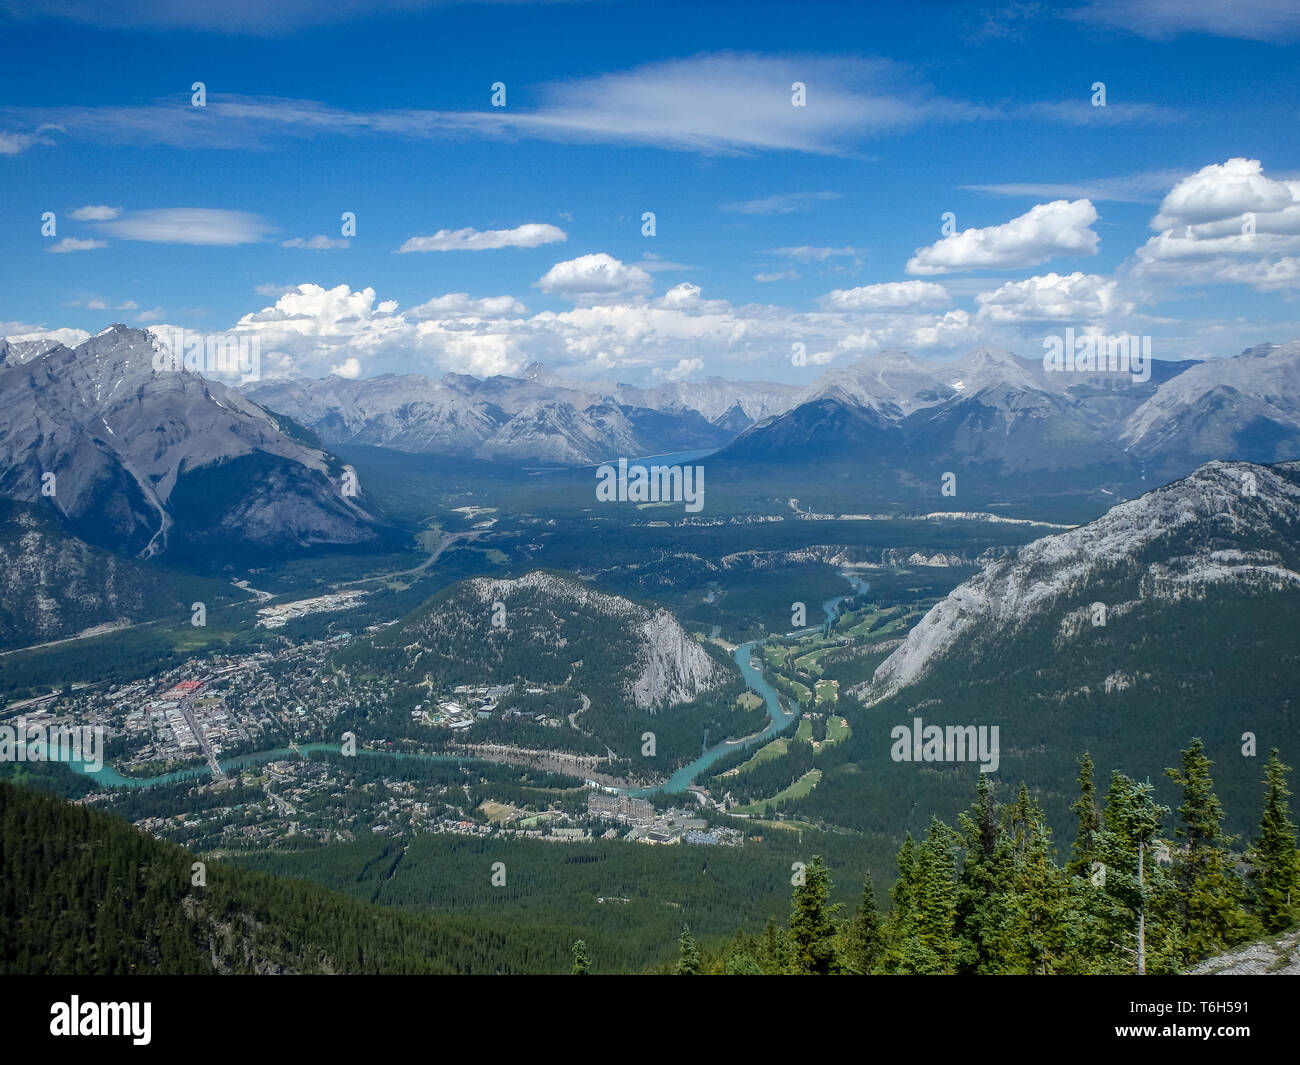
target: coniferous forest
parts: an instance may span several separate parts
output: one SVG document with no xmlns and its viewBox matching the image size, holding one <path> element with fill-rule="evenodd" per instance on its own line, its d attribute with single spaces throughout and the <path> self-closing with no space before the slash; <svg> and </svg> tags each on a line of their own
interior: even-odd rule
<svg viewBox="0 0 1300 1065">
<path fill-rule="evenodd" d="M 1101 783 L 1087 754 L 1079 760 L 1073 845 L 1060 854 L 1040 806 L 1024 786 L 1004 800 L 981 775 L 973 801 L 954 827 L 935 818 L 919 838 L 906 833 L 897 854 L 897 877 L 882 897 L 867 872 L 855 905 L 834 902 L 831 871 L 819 855 L 795 867 L 789 912 L 770 914 L 761 932 L 743 929 L 730 938 L 697 939 L 687 923 L 638 966 L 628 955 L 602 958 L 581 931 L 573 912 L 519 913 L 505 927 L 468 914 L 429 914 L 427 906 L 372 904 L 299 880 L 197 858 L 186 849 L 154 839 L 111 815 L 0 781 L 0 971 L 10 974 L 249 973 L 607 973 L 620 971 L 740 975 L 1023 975 L 1177 973 L 1238 944 L 1293 928 L 1300 918 L 1300 863 L 1286 767 L 1274 750 L 1265 764 L 1256 829 L 1247 840 L 1228 835 L 1203 744 L 1195 739 L 1167 772 L 1182 799 L 1174 810 L 1153 800 L 1152 785 L 1117 772 Z"/>
</svg>

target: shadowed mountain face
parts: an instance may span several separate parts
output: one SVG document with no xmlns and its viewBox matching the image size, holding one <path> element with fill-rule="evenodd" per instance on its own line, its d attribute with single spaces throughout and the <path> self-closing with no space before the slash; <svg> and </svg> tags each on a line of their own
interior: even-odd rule
<svg viewBox="0 0 1300 1065">
<path fill-rule="evenodd" d="M 133 622 L 171 609 L 178 616 L 187 608 L 168 577 L 146 563 L 124 559 L 72 537 L 64 531 L 52 507 L 0 500 L 0 647 L 61 639 L 105 622 Z"/>
<path fill-rule="evenodd" d="M 348 545 L 371 541 L 376 535 L 373 520 L 362 506 L 364 496 L 348 497 L 340 489 L 341 465 L 285 419 L 277 418 L 233 389 L 188 371 L 154 368 L 159 346 L 146 331 L 115 326 L 71 349 L 58 344 L 41 351 L 6 352 L 0 371 L 0 495 L 27 502 L 50 500 L 77 536 L 131 554 L 226 553 L 244 548 L 292 551 L 316 544 Z"/>
<path fill-rule="evenodd" d="M 1272 463 L 1300 457 L 1300 341 L 1281 346 L 1264 345 L 1228 359 L 1174 363 L 1151 362 L 1149 375 L 1111 371 L 1053 371 L 1005 352 L 982 349 L 952 364 L 926 364 L 892 351 L 827 374 L 792 409 L 756 424 L 719 452 L 719 459 L 800 462 L 812 457 L 828 467 L 849 463 L 903 479 L 943 468 L 986 480 L 1030 474 L 1060 475 L 1087 489 L 1105 483 L 1129 488 L 1186 474 L 1202 462 L 1220 458 Z"/>
</svg>

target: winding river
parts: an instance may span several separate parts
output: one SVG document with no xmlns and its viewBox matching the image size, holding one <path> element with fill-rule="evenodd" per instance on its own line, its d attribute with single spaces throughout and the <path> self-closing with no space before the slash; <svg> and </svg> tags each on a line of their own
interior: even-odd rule
<svg viewBox="0 0 1300 1065">
<path fill-rule="evenodd" d="M 657 786 L 626 791 L 635 796 L 686 791 L 697 776 L 723 756 L 739 749 L 770 740 L 785 730 L 799 715 L 783 711 L 776 689 L 768 684 L 750 659 L 761 650 L 766 640 L 760 639 L 742 644 L 734 650 L 733 657 L 748 687 L 763 698 L 770 722 L 762 732 L 738 741 L 725 741 L 705 750 L 700 757 L 678 770 L 665 782 Z M 150 777 L 138 778 L 124 776 L 108 764 L 94 771 L 86 762 L 70 760 L 65 762 L 75 771 L 92 777 L 99 785 L 107 787 L 143 787 L 211 776 L 211 770 L 205 765 Z M 231 758 L 220 763 L 224 771 L 295 756 L 295 749 L 282 747 Z M 461 756 L 399 752 L 378 751 L 358 747 L 358 755 L 392 757 L 437 762 L 473 763 L 475 759 Z M 849 593 L 824 601 L 822 607 L 828 622 L 834 622 L 840 602 L 869 589 L 869 584 L 851 571 L 841 571 L 841 575 L 851 583 L 853 589 Z M 302 757 L 314 750 L 338 751 L 338 744 L 320 743 L 301 744 L 296 750 Z M 821 626 L 811 626 L 790 635 L 815 631 Z"/>
<path fill-rule="evenodd" d="M 749 688 L 762 697 L 770 720 L 768 725 L 762 732 L 738 741 L 726 741 L 706 750 L 699 758 L 679 769 L 664 783 L 654 787 L 630 790 L 628 794 L 638 796 L 685 791 L 694 781 L 697 776 L 724 756 L 739 749 L 766 742 L 783 732 L 800 715 L 782 710 L 778 693 L 765 679 L 752 660 L 756 653 L 760 655 L 766 639 L 758 639 L 740 645 L 733 651 L 733 657 Z M 824 601 L 822 606 L 827 622 L 833 622 L 837 616 L 839 603 L 868 590 L 870 584 L 851 571 L 841 571 L 840 575 L 851 583 L 852 589 L 849 593 Z M 786 635 L 799 635 L 815 631 L 822 626 L 812 626 Z"/>
</svg>

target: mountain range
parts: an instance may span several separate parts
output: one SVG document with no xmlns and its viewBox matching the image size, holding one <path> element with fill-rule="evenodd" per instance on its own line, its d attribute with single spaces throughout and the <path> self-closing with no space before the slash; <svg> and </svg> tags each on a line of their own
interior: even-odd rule
<svg viewBox="0 0 1300 1065">
<path fill-rule="evenodd" d="M 343 467 L 288 418 L 272 414 L 224 384 L 184 370 L 156 369 L 154 357 L 164 350 L 150 333 L 116 325 L 72 348 L 56 343 L 0 344 L 0 497 L 52 506 L 76 536 L 123 552 L 149 557 L 170 549 L 219 556 L 240 545 L 287 551 L 317 544 L 350 545 L 377 540 L 376 521 L 361 505 L 364 495 L 350 496 L 341 491 Z"/>
<path fill-rule="evenodd" d="M 1035 472 L 1127 487 L 1181 476 L 1213 457 L 1270 463 L 1300 456 L 1300 344 L 1261 345 L 1230 358 L 1173 362 L 1148 359 L 1149 372 L 1055 371 L 1006 351 L 983 348 L 950 363 L 921 360 L 901 351 L 884 351 L 823 374 L 806 387 L 716 379 L 643 388 L 613 383 L 568 381 L 533 363 L 521 377 L 418 376 L 268 381 L 247 386 L 248 396 L 314 430 L 327 445 L 358 443 L 506 461 L 582 465 L 613 458 L 715 448 L 720 459 L 742 462 L 864 464 L 927 477 L 936 469 L 961 470 L 997 477 Z"/>
<path fill-rule="evenodd" d="M 608 459 L 701 450 L 743 475 L 756 464 L 789 466 L 810 479 L 827 470 L 851 471 L 853 477 L 937 485 L 941 472 L 955 472 L 1000 491 L 1024 474 L 1037 492 L 1103 490 L 1124 496 L 1184 475 L 1211 458 L 1275 463 L 1300 457 L 1300 342 L 1255 347 L 1229 359 L 1148 363 L 1150 374 L 1054 371 L 1005 351 L 983 348 L 953 362 L 922 361 L 900 351 L 886 351 L 824 373 L 806 387 L 765 382 L 664 382 L 651 387 L 568 380 L 532 363 L 520 377 L 459 375 L 267 380 L 236 389 L 194 372 L 154 367 L 164 342 L 152 332 L 115 325 L 71 348 L 55 340 L 0 341 L 0 497 L 52 506 L 80 539 L 128 554 L 219 557 L 250 548 L 292 554 L 315 546 L 375 546 L 385 527 L 363 491 L 343 491 L 344 466 L 327 448 L 355 444 L 508 463 L 579 466 Z"/>
<path fill-rule="evenodd" d="M 1067 475 L 1080 483 L 1114 483 L 1126 487 L 1183 476 L 1203 462 L 1217 458 L 1271 463 L 1300 457 L 1300 341 L 1284 345 L 1262 345 L 1231 358 L 1173 363 L 1150 360 L 1151 376 L 1144 382 L 1127 373 L 1054 371 L 1004 351 L 981 349 L 952 364 L 925 364 L 902 352 L 888 352 L 822 376 L 790 410 L 751 426 L 717 456 L 738 461 L 852 463 L 920 474 L 943 470 L 974 472 L 999 479 L 1030 473 Z"/>
<path fill-rule="evenodd" d="M 271 380 L 246 386 L 245 392 L 260 404 L 286 414 L 314 431 L 326 445 L 363 444 L 500 461 L 528 461 L 578 465 L 603 461 L 607 458 L 717 448 L 759 419 L 786 410 L 801 390 L 795 385 L 729 382 L 714 377 L 697 384 L 666 383 L 649 389 L 609 382 L 573 382 L 552 374 L 539 364 L 531 364 L 521 377 L 496 376 L 483 379 L 452 373 L 436 380 L 420 375 L 391 375 L 355 380 L 343 378 Z"/>
</svg>

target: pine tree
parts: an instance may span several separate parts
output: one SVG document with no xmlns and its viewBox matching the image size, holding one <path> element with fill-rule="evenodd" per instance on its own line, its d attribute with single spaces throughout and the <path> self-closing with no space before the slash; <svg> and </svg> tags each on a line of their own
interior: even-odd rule
<svg viewBox="0 0 1300 1065">
<path fill-rule="evenodd" d="M 914 926 L 914 909 L 916 862 L 915 846 L 912 836 L 908 831 L 896 857 L 899 873 L 889 891 L 892 905 L 885 923 L 885 948 L 881 961 L 880 972 L 894 974 L 902 971 L 903 947 Z"/>
<path fill-rule="evenodd" d="M 869 871 L 865 875 L 862 900 L 848 928 L 845 939 L 845 971 L 850 974 L 869 974 L 873 972 L 883 953 L 884 947 L 884 930 L 876 906 L 871 875 Z"/>
<path fill-rule="evenodd" d="M 679 940 L 679 957 L 674 970 L 675 975 L 700 975 L 702 971 L 701 958 L 697 945 L 691 934 L 688 926 L 684 925 Z"/>
<path fill-rule="evenodd" d="M 1152 798 L 1153 786 L 1148 782 L 1136 782 L 1115 770 L 1104 811 L 1104 829 L 1098 831 L 1095 838 L 1096 851 L 1104 866 L 1104 891 L 1113 903 L 1111 939 L 1121 953 L 1133 958 L 1131 972 L 1168 971 L 1175 967 L 1178 954 L 1176 919 L 1169 911 L 1174 903 L 1171 885 L 1152 858 L 1151 851 L 1163 817 L 1170 812 Z"/>
<path fill-rule="evenodd" d="M 1172 876 L 1178 890 L 1177 907 L 1185 962 L 1219 952 L 1243 938 L 1246 931 L 1239 880 L 1233 871 L 1229 847 L 1236 837 L 1228 836 L 1222 829 L 1223 809 L 1210 777 L 1211 760 L 1205 755 L 1203 742 L 1197 737 L 1182 754 L 1182 769 L 1166 769 L 1167 775 L 1183 788 L 1183 800 L 1178 810 L 1180 823 L 1174 835 L 1184 843 L 1174 851 Z"/>
<path fill-rule="evenodd" d="M 995 973 L 1003 970 L 993 954 L 1005 915 L 1000 903 L 1006 869 L 1005 856 L 999 857 L 1002 842 L 997 810 L 988 776 L 982 773 L 978 777 L 976 802 L 959 819 L 965 850 L 965 857 L 957 886 L 957 911 L 956 924 L 959 941 L 957 971 L 964 973 Z"/>
<path fill-rule="evenodd" d="M 952 830 L 933 817 L 927 837 L 916 850 L 909 891 L 911 911 L 901 918 L 891 947 L 896 972 L 921 975 L 941 975 L 955 972 L 958 947 L 956 932 L 956 897 L 955 866 L 952 851 Z"/>
<path fill-rule="evenodd" d="M 1264 807 L 1258 836 L 1251 851 L 1254 911 L 1264 930 L 1270 933 L 1286 930 L 1295 922 L 1297 915 L 1297 880 L 1296 828 L 1290 817 L 1289 798 L 1291 793 L 1286 785 L 1286 775 L 1291 769 L 1280 761 L 1278 749 L 1273 748 L 1266 766 Z"/>
<path fill-rule="evenodd" d="M 1004 916 L 995 955 L 1002 961 L 1001 972 L 1047 975 L 1058 970 L 1065 950 L 1064 912 L 1066 891 L 1063 876 L 1052 857 L 1051 832 L 1038 803 L 1030 799 L 1026 786 L 1022 782 L 1016 803 L 1009 809 L 1002 837 L 1007 854 L 1003 864 L 1006 870 L 1006 889 L 997 902 Z"/>
<path fill-rule="evenodd" d="M 572 944 L 572 952 L 573 962 L 571 975 L 590 975 L 588 949 L 584 940 L 579 939 Z"/>
<path fill-rule="evenodd" d="M 791 972 L 791 951 L 790 938 L 784 927 L 773 917 L 769 917 L 763 935 L 758 944 L 755 958 L 765 975 L 784 975 Z"/>
<path fill-rule="evenodd" d="M 795 887 L 790 918 L 791 971 L 801 975 L 832 975 L 836 969 L 835 941 L 836 935 L 835 915 L 841 907 L 830 905 L 829 898 L 831 884 L 829 872 L 823 864 L 820 856 L 815 855 L 810 865 L 805 869 L 803 882 Z"/>
<path fill-rule="evenodd" d="M 1091 864 L 1095 859 L 1093 854 L 1095 836 L 1101 825 L 1101 821 L 1096 799 L 1096 788 L 1093 777 L 1094 765 L 1089 753 L 1085 752 L 1078 762 L 1080 769 L 1078 781 L 1080 796 L 1071 807 L 1076 816 L 1077 824 L 1076 838 L 1072 846 L 1071 859 L 1067 866 L 1067 872 L 1071 875 L 1091 875 Z"/>
</svg>

